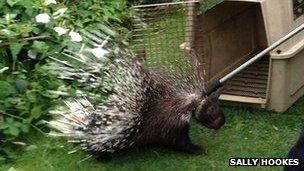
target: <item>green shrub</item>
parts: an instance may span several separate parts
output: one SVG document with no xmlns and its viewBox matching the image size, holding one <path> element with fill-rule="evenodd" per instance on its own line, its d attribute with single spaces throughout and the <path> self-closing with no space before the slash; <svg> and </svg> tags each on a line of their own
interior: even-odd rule
<svg viewBox="0 0 304 171">
<path fill-rule="evenodd" d="M 94 0 L 76 1 L 68 0 L 60 2 L 57 0 L 56 4 L 50 2 L 56 2 L 49 0 L 6 0 L 0 2 L 0 161 L 5 159 L 14 157 L 12 147 L 19 146 L 26 146 L 22 137 L 33 130 L 37 130 L 41 132 L 43 128 L 42 119 L 45 119 L 49 110 L 57 103 L 60 96 L 50 92 L 60 92 L 61 89 L 71 93 L 75 92 L 73 85 L 67 85 L 44 70 L 43 66 L 48 59 L 47 56 L 55 56 L 66 47 L 72 46 L 71 42 L 73 39 L 70 34 L 72 33 L 77 35 L 77 30 L 96 26 L 105 23 L 109 23 L 127 38 L 129 34 L 128 26 L 127 22 L 133 14 L 128 9 L 125 1 L 121 0 L 110 1 L 106 0 Z"/>
</svg>

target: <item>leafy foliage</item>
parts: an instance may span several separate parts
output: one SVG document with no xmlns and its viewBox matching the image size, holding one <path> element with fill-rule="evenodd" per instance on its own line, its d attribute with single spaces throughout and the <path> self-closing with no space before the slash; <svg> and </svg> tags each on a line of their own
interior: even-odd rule
<svg viewBox="0 0 304 171">
<path fill-rule="evenodd" d="M 72 45 L 73 38 L 71 33 L 78 35 L 77 30 L 89 27 L 100 26 L 102 22 L 110 23 L 126 37 L 129 35 L 128 24 L 124 21 L 128 21 L 133 13 L 130 13 L 125 1 L 121 0 L 110 1 L 106 0 L 94 0 L 78 1 L 68 0 L 64 1 L 44 0 L 4 0 L 0 2 L 0 162 L 6 158 L 10 158 L 14 157 L 13 147 L 27 145 L 24 141 L 24 135 L 35 129 L 42 132 L 41 129 L 47 129 L 42 127 L 42 120 L 46 118 L 49 110 L 57 103 L 60 98 L 60 93 L 51 93 L 63 90 L 71 94 L 75 93 L 73 85 L 68 85 L 64 83 L 45 71 L 44 66 L 49 56 L 55 56 L 65 48 Z"/>
<path fill-rule="evenodd" d="M 50 94 L 49 90 L 55 90 L 63 84 L 58 80 L 50 75 L 43 72 L 38 65 L 35 71 L 29 71 L 25 69 L 22 63 L 18 62 L 18 71 L 15 71 L 9 74 L 1 74 L 0 78 L 0 138 L 1 143 L 0 150 L 0 154 L 6 154 L 6 155 L 10 153 L 11 141 L 19 140 L 21 135 L 28 133 L 31 127 L 36 129 L 41 123 L 40 119 L 45 115 L 50 107 L 56 103 L 57 96 Z"/>
</svg>

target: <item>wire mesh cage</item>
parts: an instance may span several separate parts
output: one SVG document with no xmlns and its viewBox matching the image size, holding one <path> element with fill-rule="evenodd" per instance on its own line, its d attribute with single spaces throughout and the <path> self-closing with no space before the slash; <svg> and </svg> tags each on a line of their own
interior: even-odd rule
<svg viewBox="0 0 304 171">
<path fill-rule="evenodd" d="M 133 47 L 139 58 L 146 58 L 148 62 L 152 64 L 155 63 L 169 63 L 176 62 L 180 63 L 180 66 L 188 61 L 188 56 L 183 49 L 186 48 L 184 43 L 191 37 L 190 32 L 191 17 L 188 16 L 192 14 L 190 14 L 188 8 L 192 5 L 199 2 L 195 1 L 187 1 L 183 2 L 178 2 L 168 3 L 154 4 L 135 6 L 134 9 L 139 13 L 140 17 L 134 24 L 134 30 Z"/>
</svg>

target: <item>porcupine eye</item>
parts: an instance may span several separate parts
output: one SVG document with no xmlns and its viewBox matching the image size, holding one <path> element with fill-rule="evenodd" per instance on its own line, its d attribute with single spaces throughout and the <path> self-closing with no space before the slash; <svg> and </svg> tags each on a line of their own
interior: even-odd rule
<svg viewBox="0 0 304 171">
<path fill-rule="evenodd" d="M 214 106 L 210 106 L 209 108 L 208 106 L 207 113 L 207 114 L 211 114 L 215 113 L 215 107 Z"/>
</svg>

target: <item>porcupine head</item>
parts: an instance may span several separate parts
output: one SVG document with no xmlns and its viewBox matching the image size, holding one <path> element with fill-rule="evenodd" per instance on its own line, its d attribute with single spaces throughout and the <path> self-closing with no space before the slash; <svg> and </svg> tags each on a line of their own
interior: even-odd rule
<svg viewBox="0 0 304 171">
<path fill-rule="evenodd" d="M 221 92 L 223 88 L 220 88 L 214 92 L 203 100 L 200 103 L 195 109 L 193 114 L 196 121 L 197 121 L 208 128 L 217 130 L 218 129 L 222 127 L 225 123 L 225 117 L 223 113 L 220 109 L 220 105 L 219 98 Z"/>
</svg>

